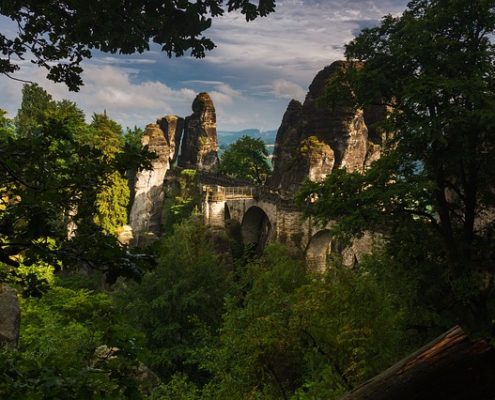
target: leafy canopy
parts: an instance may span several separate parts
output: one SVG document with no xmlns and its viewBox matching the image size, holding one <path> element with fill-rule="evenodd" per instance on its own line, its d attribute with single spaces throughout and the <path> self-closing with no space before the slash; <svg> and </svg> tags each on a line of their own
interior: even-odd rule
<svg viewBox="0 0 495 400">
<path fill-rule="evenodd" d="M 141 351 L 140 343 L 141 335 L 127 323 L 108 294 L 84 289 L 65 288 L 65 282 L 53 275 L 53 268 L 39 263 L 34 267 L 21 267 L 21 272 L 34 271 L 50 281 L 51 289 L 41 298 L 27 298 L 20 301 L 22 317 L 20 344 L 18 349 L 0 349 L 0 395 L 3 400 L 53 398 L 61 399 L 102 398 L 141 399 L 142 388 L 136 377 L 139 365 L 136 357 Z M 104 349 L 114 348 L 113 356 L 105 358 Z"/>
<path fill-rule="evenodd" d="M 495 144 L 495 57 L 492 39 L 495 26 L 495 2 L 462 0 L 413 0 L 401 17 L 386 16 L 378 27 L 366 29 L 345 47 L 349 66 L 338 79 L 331 82 L 322 101 L 337 102 L 341 90 L 353 94 L 356 107 L 375 105 L 386 106 L 390 114 L 381 125 L 383 144 L 382 157 L 362 175 L 337 171 L 321 183 L 309 183 L 299 196 L 306 203 L 308 213 L 324 221 L 336 220 L 335 231 L 353 235 L 368 229 L 383 233 L 398 256 L 407 254 L 408 258 L 401 259 L 405 267 L 420 269 L 421 263 L 437 266 L 435 276 L 447 283 L 451 307 L 462 305 L 469 310 L 480 310 L 481 283 L 475 291 L 475 272 L 492 270 L 494 249 L 493 233 L 495 220 L 490 216 L 495 205 L 493 182 L 495 163 L 492 154 Z"/>
<path fill-rule="evenodd" d="M 224 298 L 231 284 L 231 278 L 228 268 L 215 251 L 215 239 L 198 220 L 192 218 L 174 227 L 174 232 L 163 238 L 157 246 L 157 268 L 146 274 L 140 284 L 131 284 L 122 297 L 122 304 L 132 321 L 146 336 L 148 348 L 150 352 L 146 358 L 146 363 L 163 378 L 169 380 L 174 373 L 185 373 L 196 382 L 203 382 L 208 374 L 199 367 L 200 360 L 199 349 L 210 346 L 209 338 L 216 333 L 220 326 L 223 309 Z"/>
<path fill-rule="evenodd" d="M 307 272 L 302 260 L 296 258 L 282 245 L 270 244 L 260 259 L 252 261 L 239 271 L 239 289 L 235 296 L 228 296 L 218 346 L 205 357 L 204 364 L 215 373 L 209 389 L 214 391 L 214 399 L 243 399 L 248 398 L 271 399 L 339 399 L 343 393 L 383 369 L 407 351 L 401 329 L 403 315 L 397 301 L 372 273 L 365 269 L 351 271 L 336 264 L 322 276 L 314 276 Z"/>
<path fill-rule="evenodd" d="M 92 125 L 85 124 L 84 115 L 75 104 L 68 101 L 55 102 L 40 86 L 32 85 L 24 87 L 22 104 L 14 125 L 2 116 L 0 134 L 0 261 L 5 267 L 0 272 L 3 279 L 14 273 L 21 255 L 25 264 L 31 264 L 43 260 L 55 266 L 62 264 L 66 266 L 84 265 L 107 272 L 109 280 L 114 280 L 118 275 L 139 276 L 139 270 L 131 255 L 120 245 L 114 235 L 118 227 L 125 222 L 129 194 L 126 181 L 126 170 L 148 165 L 151 154 L 145 150 L 123 144 L 120 127 L 105 116 L 95 116 Z"/>
<path fill-rule="evenodd" d="M 227 148 L 221 158 L 220 167 L 220 172 L 238 179 L 246 180 L 259 185 L 263 184 L 271 170 L 268 158 L 268 153 L 262 138 L 252 138 L 248 136 L 244 136 L 238 140 Z"/>
<path fill-rule="evenodd" d="M 49 70 L 47 78 L 57 82 L 63 82 L 72 90 L 77 91 L 83 83 L 80 76 L 82 71 L 81 62 L 91 57 L 94 50 L 110 53 L 130 54 L 138 52 L 142 53 L 150 49 L 150 43 L 155 43 L 170 56 L 180 56 L 190 49 L 193 57 L 204 57 L 206 51 L 212 50 L 215 46 L 211 39 L 203 35 L 204 31 L 211 27 L 212 19 L 223 15 L 226 10 L 230 12 L 239 10 L 249 21 L 261 16 L 265 16 L 274 11 L 275 0 L 227 0 L 225 6 L 223 0 L 186 0 L 138 1 L 110 0 L 102 2 L 98 0 L 67 0 L 54 2 L 37 0 L 19 1 L 0 2 L 0 14 L 9 18 L 17 24 L 18 30 L 14 38 L 0 34 L 0 52 L 4 55 L 0 60 L 0 73 L 11 74 L 18 70 L 23 59 L 30 58 L 32 62 Z"/>
</svg>

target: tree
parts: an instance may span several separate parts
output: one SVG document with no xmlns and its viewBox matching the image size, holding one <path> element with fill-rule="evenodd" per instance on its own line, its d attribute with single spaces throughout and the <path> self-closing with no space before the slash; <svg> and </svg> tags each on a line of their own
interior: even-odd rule
<svg viewBox="0 0 495 400">
<path fill-rule="evenodd" d="M 96 0 L 85 1 L 77 0 L 52 2 L 35 0 L 24 1 L 2 2 L 0 6 L 0 14 L 9 18 L 18 25 L 17 37 L 11 39 L 0 33 L 0 52 L 6 57 L 0 59 L 0 73 L 11 74 L 19 69 L 20 61 L 30 56 L 32 62 L 48 70 L 48 79 L 66 83 L 70 90 L 77 91 L 82 84 L 80 75 L 82 71 L 81 62 L 91 57 L 94 50 L 112 53 L 131 54 L 137 52 L 142 53 L 150 49 L 150 42 L 160 45 L 162 50 L 170 56 L 175 55 L 180 56 L 190 49 L 193 57 L 204 57 L 206 51 L 213 49 L 215 45 L 211 40 L 203 35 L 204 31 L 211 27 L 212 19 L 223 15 L 226 9 L 230 12 L 238 10 L 250 21 L 260 16 L 265 16 L 274 11 L 275 0 L 261 0 L 257 3 L 246 0 L 227 0 L 225 7 L 222 0 L 163 0 L 158 2 L 113 0 L 103 2 Z"/>
<path fill-rule="evenodd" d="M 248 136 L 244 136 L 229 146 L 221 157 L 220 168 L 220 172 L 239 179 L 246 180 L 258 185 L 262 185 L 266 179 L 271 170 L 268 158 L 268 153 L 262 138 L 252 138 Z"/>
<path fill-rule="evenodd" d="M 108 184 L 103 187 L 99 193 L 97 193 L 95 202 L 96 208 L 93 221 L 102 228 L 103 232 L 111 234 L 117 234 L 120 229 L 127 223 L 127 208 L 130 198 L 130 191 L 128 183 L 128 179 L 117 171 L 114 171 L 108 178 Z M 124 145 L 123 132 L 121 126 L 111 119 L 105 114 L 94 114 L 91 123 L 91 135 L 88 139 L 93 146 L 101 151 L 104 157 L 111 160 L 124 151 Z"/>
<path fill-rule="evenodd" d="M 306 185 L 299 198 L 306 201 L 308 213 L 326 221 L 337 219 L 336 229 L 357 235 L 366 228 L 381 232 L 389 239 L 389 255 L 400 258 L 405 268 L 417 268 L 417 273 L 422 274 L 422 265 L 436 271 L 429 277 L 446 290 L 443 294 L 437 293 L 436 301 L 463 321 L 477 315 L 470 323 L 487 323 L 486 297 L 492 285 L 482 284 L 476 273 L 493 271 L 494 189 L 495 163 L 492 154 L 495 144 L 495 65 L 494 48 L 491 39 L 495 26 L 495 3 L 490 1 L 446 0 L 413 0 L 401 17 L 386 16 L 378 27 L 364 30 L 345 49 L 350 65 L 339 78 L 330 82 L 324 101 L 332 101 L 338 96 L 337 89 L 353 94 L 356 107 L 379 105 L 388 107 L 389 113 L 381 127 L 384 141 L 382 158 L 363 174 L 350 174 L 340 171 L 329 176 L 324 183 Z"/>
<path fill-rule="evenodd" d="M 199 220 L 191 219 L 176 226 L 172 234 L 163 238 L 158 245 L 156 268 L 144 276 L 141 284 L 131 284 L 121 298 L 130 320 L 146 335 L 149 352 L 146 362 L 166 383 L 174 374 L 181 373 L 185 374 L 196 384 L 204 384 L 205 379 L 209 377 L 209 373 L 200 367 L 201 357 L 200 350 L 209 347 L 211 338 L 219 329 L 224 308 L 224 298 L 230 287 L 230 276 L 228 268 L 215 251 L 215 241 Z"/>
<path fill-rule="evenodd" d="M 139 168 L 142 163 L 149 167 L 150 155 L 146 149 L 130 154 L 126 153 L 127 147 L 116 152 L 114 144 L 120 141 L 116 133 L 103 140 L 103 136 L 111 134 L 104 129 L 99 134 L 96 126 L 88 126 L 85 122 L 83 113 L 70 101 L 52 102 L 48 94 L 38 87 L 34 86 L 24 90 L 23 106 L 17 119 L 18 130 L 1 129 L 0 145 L 0 262 L 4 264 L 0 273 L 2 280 L 15 276 L 20 256 L 27 265 L 43 260 L 57 266 L 61 263 L 66 266 L 84 265 L 105 271 L 111 282 L 121 275 L 140 277 L 140 270 L 136 259 L 120 246 L 115 237 L 106 233 L 105 227 L 95 224 L 94 219 L 101 210 L 101 193 L 115 185 L 117 177 L 122 180 L 128 168 Z M 43 110 L 33 101 L 38 98 L 48 99 Z M 68 234 L 69 221 L 78 227 L 75 235 Z M 107 121 L 110 126 L 116 123 Z"/>
<path fill-rule="evenodd" d="M 377 277 L 363 265 L 358 270 L 350 270 L 336 263 L 323 275 L 316 276 L 306 272 L 303 261 L 295 257 L 282 245 L 270 244 L 262 257 L 249 263 L 240 272 L 238 295 L 227 297 L 219 345 L 204 357 L 205 366 L 214 372 L 213 387 L 215 399 L 239 399 L 252 398 L 275 399 L 337 399 L 344 393 L 388 366 L 405 352 L 407 347 L 402 330 L 402 311 L 396 299 Z"/>
<path fill-rule="evenodd" d="M 30 267 L 21 266 L 22 273 L 35 273 L 48 280 L 51 286 L 50 290 L 41 298 L 20 299 L 22 316 L 20 344 L 18 349 L 0 349 L 0 397 L 11 400 L 18 399 L 55 398 L 62 399 L 103 398 L 142 399 L 145 389 L 137 377 L 139 368 L 137 356 L 141 351 L 140 343 L 142 339 L 141 335 L 126 322 L 116 305 L 108 294 L 85 289 L 64 287 L 65 282 L 53 275 L 53 267 L 41 264 Z M 105 349 L 114 349 L 112 356 L 105 356 Z"/>
<path fill-rule="evenodd" d="M 40 128 L 44 115 L 44 113 L 55 105 L 51 95 L 44 90 L 37 84 L 33 84 L 29 85 L 24 85 L 22 91 L 22 100 L 21 107 L 18 111 L 15 121 L 17 134 L 20 136 L 26 136 L 30 134 L 34 134 L 36 130 Z"/>
</svg>

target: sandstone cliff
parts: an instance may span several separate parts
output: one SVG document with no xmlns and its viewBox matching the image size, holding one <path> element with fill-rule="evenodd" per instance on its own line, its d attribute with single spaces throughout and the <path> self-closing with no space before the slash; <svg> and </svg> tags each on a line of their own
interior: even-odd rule
<svg viewBox="0 0 495 400">
<path fill-rule="evenodd" d="M 380 107 L 367 110 L 354 110 L 350 107 L 338 107 L 334 109 L 323 105 L 317 105 L 317 99 L 322 95 L 329 78 L 345 67 L 346 62 L 338 61 L 326 67 L 317 74 L 310 86 L 305 100 L 302 105 L 294 100 L 290 102 L 277 134 L 273 160 L 274 164 L 274 170 L 268 184 L 285 192 L 293 193 L 306 178 L 317 181 L 324 179 L 334 168 L 345 168 L 349 171 L 362 171 L 369 162 L 378 157 L 380 136 L 374 128 L 373 124 L 384 118 L 384 112 Z"/>
<path fill-rule="evenodd" d="M 169 160 L 171 164 L 175 163 L 178 156 L 180 143 L 184 127 L 184 119 L 174 115 L 167 115 L 157 120 L 157 123 L 164 134 L 169 147 Z"/>
<path fill-rule="evenodd" d="M 208 93 L 200 93 L 195 99 L 192 105 L 193 114 L 185 119 L 171 114 L 158 119 L 156 123 L 147 125 L 141 144 L 148 146 L 150 151 L 155 152 L 157 157 L 152 163 L 153 170 L 140 171 L 137 173 L 132 186 L 133 192 L 129 221 L 135 245 L 143 244 L 158 237 L 161 233 L 161 220 L 164 190 L 164 182 L 167 173 L 177 160 L 180 167 L 210 171 L 216 169 L 218 165 L 218 146 L 216 128 L 216 117 L 214 105 Z M 129 230 L 122 239 L 126 244 L 129 240 Z M 179 145 L 181 150 L 179 156 Z"/>
<path fill-rule="evenodd" d="M 151 124 L 147 125 L 142 139 L 142 145 L 147 145 L 150 151 L 156 153 L 157 157 L 152 163 L 153 169 L 140 171 L 136 175 L 134 189 L 134 195 L 129 220 L 130 225 L 132 228 L 135 244 L 141 244 L 147 238 L 155 238 L 160 235 L 161 221 L 161 211 L 163 199 L 163 184 L 166 174 L 170 167 L 171 161 L 175 159 L 176 127 L 180 119 L 176 117 L 166 117 L 159 120 L 160 124 Z M 160 125 L 166 129 L 165 133 L 160 127 Z M 175 123 L 170 123 L 171 119 Z"/>
<path fill-rule="evenodd" d="M 178 166 L 186 168 L 192 168 L 209 171 L 215 170 L 218 166 L 218 147 L 216 127 L 216 117 L 215 108 L 210 96 L 206 93 L 200 93 L 195 99 L 192 106 L 193 114 L 185 119 L 184 134 L 181 147 L 181 152 L 178 162 Z"/>
</svg>

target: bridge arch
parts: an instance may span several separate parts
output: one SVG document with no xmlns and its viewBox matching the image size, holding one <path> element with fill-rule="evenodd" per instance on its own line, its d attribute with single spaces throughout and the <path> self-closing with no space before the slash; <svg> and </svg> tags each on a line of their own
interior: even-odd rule
<svg viewBox="0 0 495 400">
<path fill-rule="evenodd" d="M 323 272 L 326 270 L 329 257 L 332 250 L 332 236 L 329 229 L 325 229 L 320 231 L 313 235 L 306 249 L 305 253 L 307 266 L 308 266 L 309 270 L 316 272 Z"/>
<path fill-rule="evenodd" d="M 261 255 L 271 232 L 272 225 L 268 216 L 264 210 L 257 206 L 251 206 L 245 213 L 242 219 L 241 228 L 242 239 L 244 246 L 252 248 L 256 255 Z"/>
</svg>

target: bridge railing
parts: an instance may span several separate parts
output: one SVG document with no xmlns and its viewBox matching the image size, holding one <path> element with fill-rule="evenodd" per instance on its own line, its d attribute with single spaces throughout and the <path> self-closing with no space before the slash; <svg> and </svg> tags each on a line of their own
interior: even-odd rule
<svg viewBox="0 0 495 400">
<path fill-rule="evenodd" d="M 252 186 L 251 182 L 233 178 L 217 172 L 202 171 L 198 171 L 199 179 L 201 183 L 209 185 L 218 185 L 224 187 L 235 187 Z"/>
<path fill-rule="evenodd" d="M 227 199 L 245 198 L 253 198 L 255 197 L 256 189 L 258 188 L 251 186 L 237 186 L 233 187 L 226 187 L 224 188 L 225 192 L 225 195 Z"/>
</svg>

